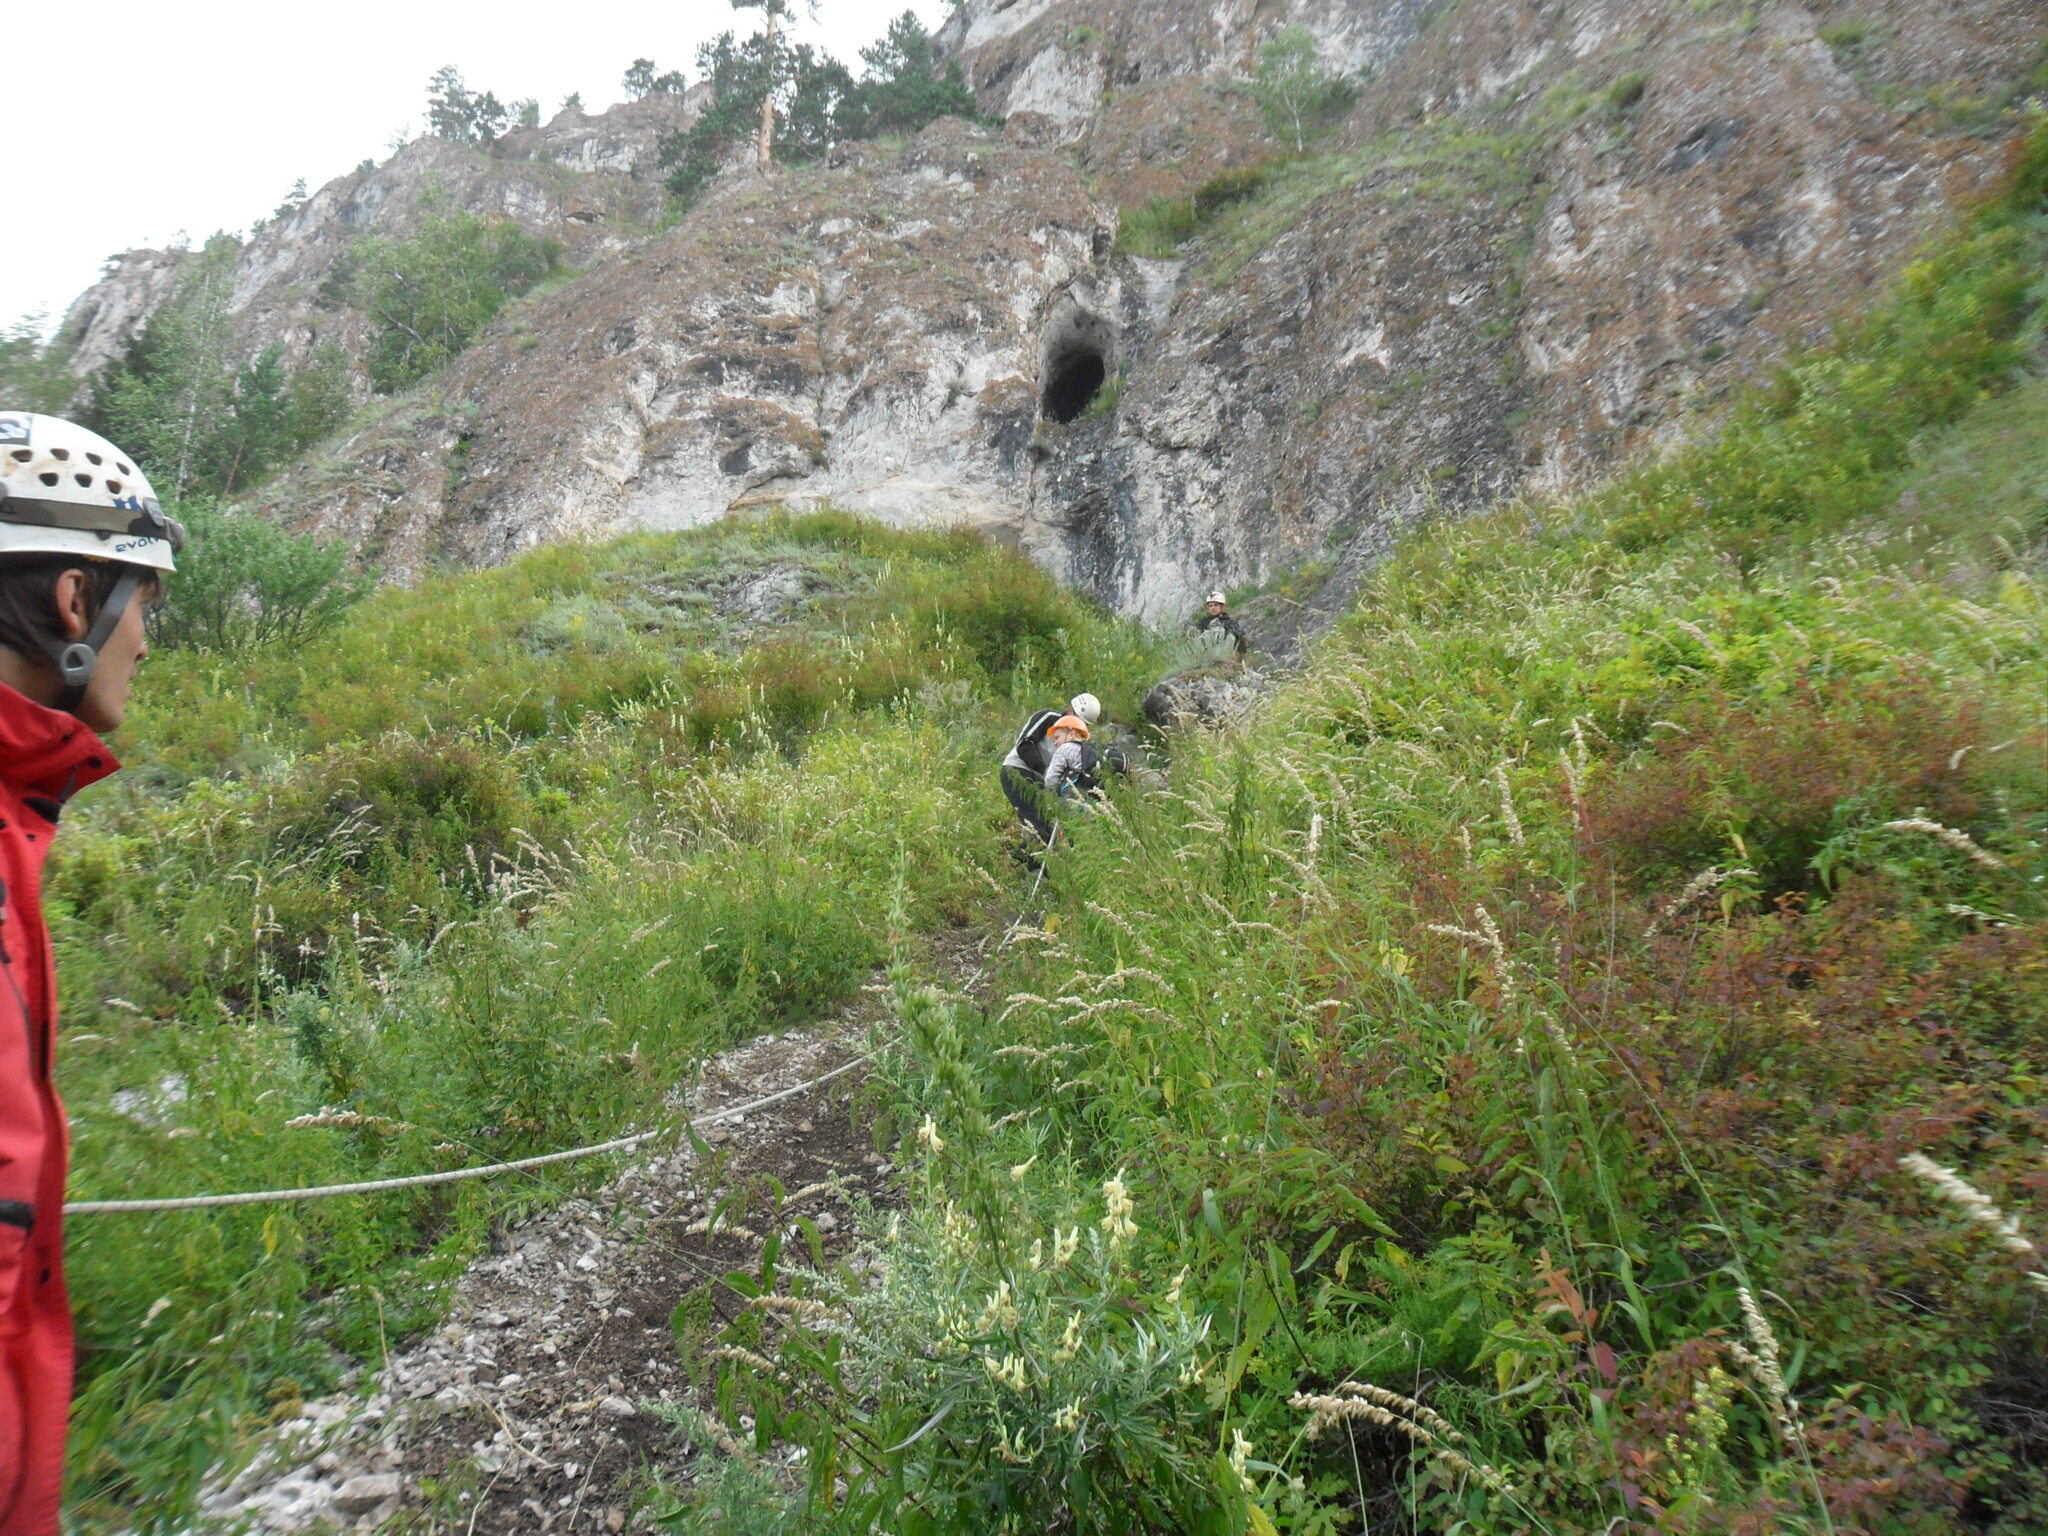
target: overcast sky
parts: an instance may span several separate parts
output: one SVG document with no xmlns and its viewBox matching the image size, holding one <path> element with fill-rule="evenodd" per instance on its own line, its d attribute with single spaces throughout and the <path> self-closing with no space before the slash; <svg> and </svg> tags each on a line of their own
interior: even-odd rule
<svg viewBox="0 0 2048 1536">
<path fill-rule="evenodd" d="M 572 91 L 594 112 L 621 98 L 620 77 L 633 58 L 645 56 L 694 80 L 696 46 L 723 30 L 752 31 L 761 13 L 733 11 L 727 0 L 447 3 L 443 0 L 356 0 L 306 7 L 213 0 L 178 5 L 105 0 L 91 7 L 47 8 L 11 27 L 5 105 L 17 156 L 14 216 L 0 246 L 0 326 L 39 309 L 55 320 L 115 251 L 170 243 L 182 230 L 196 243 L 218 228 L 239 231 L 272 212 L 298 177 L 314 188 L 370 157 L 385 159 L 396 136 L 423 132 L 425 83 L 437 68 L 453 63 L 472 89 L 540 101 L 544 121 Z M 858 52 L 908 6 L 934 29 L 947 11 L 945 0 L 823 0 L 813 21 L 798 0 L 796 34 L 823 46 L 859 72 Z"/>
</svg>

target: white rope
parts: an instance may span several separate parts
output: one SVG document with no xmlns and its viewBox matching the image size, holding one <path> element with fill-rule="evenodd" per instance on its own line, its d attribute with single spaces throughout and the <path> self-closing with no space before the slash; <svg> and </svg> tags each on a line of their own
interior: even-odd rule
<svg viewBox="0 0 2048 1536">
<path fill-rule="evenodd" d="M 630 1148 L 673 1131 L 666 1128 L 639 1133 L 594 1145 L 509 1162 L 444 1172 L 319 1187 L 168 1198 L 66 1202 L 65 1215 L 176 1210 L 284 1202 L 443 1184 L 488 1177 Z M 702 1127 L 751 1112 L 811 1090 L 869 1061 L 861 1055 L 809 1081 L 741 1105 L 731 1106 L 691 1120 L 690 1125 Z"/>
</svg>

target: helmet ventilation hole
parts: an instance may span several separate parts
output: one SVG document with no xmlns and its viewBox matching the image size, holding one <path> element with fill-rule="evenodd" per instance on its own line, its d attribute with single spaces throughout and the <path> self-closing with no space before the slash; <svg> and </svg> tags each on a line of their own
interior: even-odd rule
<svg viewBox="0 0 2048 1536">
<path fill-rule="evenodd" d="M 110 479 L 106 481 L 106 488 L 110 494 L 117 496 L 121 494 L 122 486 L 121 481 Z"/>
<path fill-rule="evenodd" d="M 130 466 L 123 462 L 116 460 L 116 466 L 120 473 L 124 475 L 128 475 L 134 473 Z"/>
<path fill-rule="evenodd" d="M 86 473 L 78 473 L 73 476 L 76 483 L 83 488 L 90 489 L 93 483 L 91 475 Z"/>
<path fill-rule="evenodd" d="M 48 487 L 55 487 L 59 482 L 58 473 L 46 471 L 39 475 L 40 482 Z"/>
<path fill-rule="evenodd" d="M 101 455 L 96 452 L 89 451 L 85 454 L 88 462 L 96 466 L 102 465 L 104 461 Z"/>
<path fill-rule="evenodd" d="M 52 457 L 60 461 L 68 460 L 70 456 L 70 449 L 62 447 L 57 447 L 50 450 Z"/>
<path fill-rule="evenodd" d="M 12 458 L 19 463 L 29 463 L 33 457 L 32 450 L 19 448 L 12 451 Z"/>
</svg>

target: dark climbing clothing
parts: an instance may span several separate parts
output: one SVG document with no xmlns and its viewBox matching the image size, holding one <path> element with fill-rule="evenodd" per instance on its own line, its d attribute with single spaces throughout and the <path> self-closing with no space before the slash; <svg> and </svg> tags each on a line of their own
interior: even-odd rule
<svg viewBox="0 0 2048 1536">
<path fill-rule="evenodd" d="M 1205 612 L 1191 622 L 1195 633 L 1204 633 L 1214 628 L 1219 628 L 1233 640 L 1236 654 L 1239 658 L 1244 657 L 1248 649 L 1248 641 L 1237 621 L 1230 614 L 1212 615 Z"/>
<path fill-rule="evenodd" d="M 1024 826 L 1043 844 L 1048 844 L 1052 836 L 1052 826 L 1043 799 L 1043 784 L 1038 778 L 1005 762 L 1000 770 L 999 779 L 1003 792 Z"/>
<path fill-rule="evenodd" d="M 1021 728 L 1011 750 L 1003 761 L 1005 766 L 1028 774 L 1034 781 L 1042 783 L 1052 750 L 1047 738 L 1051 726 L 1063 716 L 1061 710 L 1041 709 L 1033 714 Z"/>
</svg>

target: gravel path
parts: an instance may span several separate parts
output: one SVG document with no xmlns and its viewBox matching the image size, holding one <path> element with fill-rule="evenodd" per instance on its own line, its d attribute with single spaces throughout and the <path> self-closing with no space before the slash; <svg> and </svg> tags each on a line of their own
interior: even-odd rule
<svg viewBox="0 0 2048 1536">
<path fill-rule="evenodd" d="M 301 1416 L 277 1428 L 245 1471 L 203 1497 L 197 1530 L 282 1533 L 375 1528 L 402 1512 L 423 1518 L 405 1527 L 490 1536 L 620 1532 L 628 1523 L 631 1491 L 646 1487 L 652 1468 L 683 1466 L 689 1450 L 655 1411 L 658 1404 L 697 1399 L 669 1321 L 684 1295 L 705 1290 L 713 1314 L 731 1315 L 734 1299 L 717 1277 L 757 1262 L 760 1234 L 809 1216 L 836 1257 L 853 1245 L 850 1199 L 891 1202 L 890 1165 L 872 1149 L 857 1097 L 863 1068 L 819 1088 L 703 1131 L 708 1157 L 686 1147 L 639 1160 L 608 1186 L 503 1232 L 459 1281 L 444 1324 L 390 1359 L 371 1390 L 308 1403 Z M 697 1115 L 806 1082 L 860 1052 L 861 1007 L 824 1026 L 756 1040 L 712 1059 L 687 1105 Z"/>
</svg>

